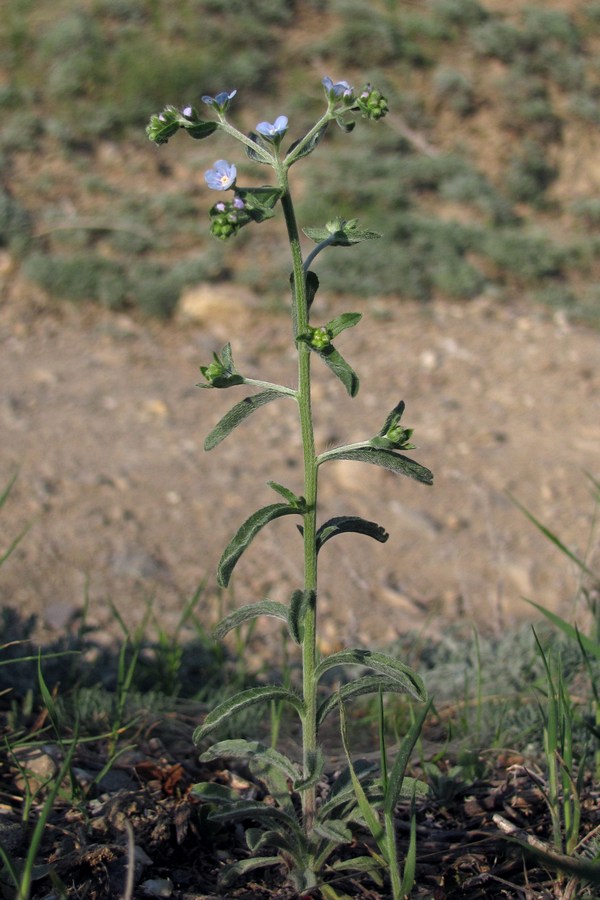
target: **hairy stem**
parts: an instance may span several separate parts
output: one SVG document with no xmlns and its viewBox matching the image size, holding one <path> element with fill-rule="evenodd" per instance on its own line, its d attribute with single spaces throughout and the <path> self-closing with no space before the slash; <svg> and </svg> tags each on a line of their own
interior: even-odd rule
<svg viewBox="0 0 600 900">
<path fill-rule="evenodd" d="M 309 775 L 310 762 L 317 747 L 317 686 L 314 673 L 317 663 L 316 634 L 317 549 L 316 540 L 317 470 L 311 404 L 310 348 L 303 342 L 298 342 L 298 381 L 297 392 L 303 448 L 304 474 L 304 494 L 307 504 L 307 511 L 304 515 L 304 590 L 313 594 L 315 601 L 308 606 L 303 624 L 302 662 L 303 696 L 305 707 L 305 715 L 303 725 L 303 760 L 305 777 Z M 307 331 L 309 323 L 305 276 L 299 233 L 290 192 L 286 169 L 280 165 L 277 169 L 280 186 L 282 190 L 281 202 L 285 217 L 293 264 L 293 309 L 294 337 Z M 316 800 L 315 786 L 311 786 L 302 792 L 302 800 L 305 832 L 309 835 L 314 823 Z"/>
</svg>

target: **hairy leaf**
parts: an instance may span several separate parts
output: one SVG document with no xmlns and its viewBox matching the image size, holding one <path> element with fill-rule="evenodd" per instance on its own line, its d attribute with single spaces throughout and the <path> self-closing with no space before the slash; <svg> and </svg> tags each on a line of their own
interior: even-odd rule
<svg viewBox="0 0 600 900">
<path fill-rule="evenodd" d="M 364 675 L 341 686 L 336 694 L 331 695 L 320 703 L 317 713 L 317 723 L 319 727 L 329 713 L 338 708 L 339 697 L 344 701 L 366 694 L 379 692 L 381 690 L 387 693 L 405 693 L 406 689 L 403 683 L 382 675 Z"/>
<path fill-rule="evenodd" d="M 270 164 L 269 160 L 265 158 L 253 148 L 245 144 L 246 155 L 253 161 L 263 164 Z M 260 136 L 254 132 L 249 132 L 247 137 L 261 147 L 262 143 Z"/>
<path fill-rule="evenodd" d="M 314 828 L 315 832 L 321 837 L 336 844 L 346 843 L 352 841 L 352 833 L 342 820 L 329 819 L 325 821 L 317 821 Z"/>
<path fill-rule="evenodd" d="M 262 392 L 245 398 L 234 406 L 217 424 L 206 437 L 203 448 L 208 451 L 214 448 L 222 441 L 255 410 L 274 400 L 287 395 L 282 392 L 272 389 Z"/>
<path fill-rule="evenodd" d="M 250 872 L 260 868 L 277 865 L 281 865 L 282 860 L 280 856 L 267 856 L 263 857 L 252 857 L 236 861 L 236 862 L 225 866 L 219 875 L 218 882 L 220 889 L 228 888 L 243 876 Z"/>
<path fill-rule="evenodd" d="M 310 310 L 320 283 L 318 277 L 315 272 L 310 270 L 305 274 L 306 285 L 307 307 Z"/>
<path fill-rule="evenodd" d="M 266 686 L 256 687 L 240 692 L 224 701 L 209 712 L 201 726 L 194 731 L 193 740 L 197 744 L 203 740 L 205 736 L 220 726 L 223 722 L 239 712 L 259 703 L 270 701 L 282 701 L 290 703 L 296 710 L 300 716 L 304 716 L 304 704 L 300 697 L 282 686 Z"/>
<path fill-rule="evenodd" d="M 225 635 L 245 622 L 262 615 L 278 618 L 284 620 L 288 625 L 288 609 L 284 604 L 266 599 L 254 603 L 246 605 L 235 610 L 222 619 L 213 630 L 213 636 L 218 640 L 222 639 Z"/>
<path fill-rule="evenodd" d="M 338 351 L 330 344 L 322 349 L 317 349 L 311 346 L 311 350 L 319 356 L 342 383 L 351 397 L 355 397 L 359 389 L 359 380 L 358 376 Z"/>
<path fill-rule="evenodd" d="M 318 552 L 325 542 L 338 534 L 347 533 L 356 533 L 365 535 L 370 537 L 381 543 L 385 543 L 388 539 L 389 535 L 384 528 L 376 523 L 368 521 L 358 516 L 340 516 L 328 520 L 319 527 L 316 537 L 317 549 Z"/>
<path fill-rule="evenodd" d="M 404 475 L 425 484 L 432 485 L 434 476 L 430 470 L 404 455 L 389 450 L 379 449 L 367 446 L 359 447 L 342 447 L 327 451 L 318 457 L 318 464 L 331 460 L 347 460 L 364 462 L 380 466 L 390 471 Z"/>
<path fill-rule="evenodd" d="M 213 745 L 199 757 L 201 762 L 210 762 L 221 758 L 232 759 L 252 760 L 258 757 L 264 758 L 269 765 L 276 767 L 282 771 L 286 777 L 293 781 L 299 777 L 299 768 L 287 757 L 276 750 L 257 741 L 249 741 L 241 739 L 233 739 L 219 742 Z"/>
<path fill-rule="evenodd" d="M 301 509 L 291 507 L 286 503 L 276 503 L 259 509 L 242 524 L 224 551 L 218 565 L 217 572 L 217 579 L 220 587 L 227 587 L 236 564 L 243 553 L 259 531 L 268 523 L 280 517 L 291 514 L 301 514 Z"/>
<path fill-rule="evenodd" d="M 360 648 L 341 650 L 324 658 L 315 669 L 315 677 L 318 681 L 326 671 L 338 666 L 359 665 L 373 669 L 376 673 L 382 675 L 403 686 L 406 691 L 418 700 L 426 700 L 427 696 L 425 686 L 419 675 L 406 665 L 386 654 Z"/>
<path fill-rule="evenodd" d="M 304 511 L 306 507 L 306 502 L 304 497 L 296 495 L 294 492 L 275 481 L 269 481 L 268 484 L 273 490 L 285 499 L 290 506 L 301 511 Z"/>
<path fill-rule="evenodd" d="M 217 122 L 211 121 L 203 121 L 184 126 L 185 129 L 191 137 L 198 140 L 206 138 L 213 134 L 219 126 Z"/>
<path fill-rule="evenodd" d="M 315 133 L 306 143 L 299 152 L 295 155 L 294 152 L 301 142 L 301 139 L 292 143 L 287 153 L 284 161 L 290 160 L 289 165 L 290 165 L 305 157 L 314 151 L 324 135 L 328 127 L 328 123 L 324 123 Z"/>
<path fill-rule="evenodd" d="M 346 329 L 356 326 L 362 318 L 362 313 L 343 313 L 328 322 L 326 328 L 331 334 L 332 338 L 336 337 Z"/>
<path fill-rule="evenodd" d="M 297 590 L 292 593 L 289 610 L 289 625 L 290 633 L 293 639 L 297 644 L 301 645 L 304 637 L 304 628 L 303 624 L 306 613 L 309 607 L 314 607 L 316 602 L 316 595 L 314 591 L 307 591 Z"/>
<path fill-rule="evenodd" d="M 325 761 L 324 754 L 319 746 L 316 750 L 309 753 L 308 765 L 309 769 L 307 776 L 298 778 L 293 784 L 294 790 L 301 792 L 315 784 L 321 779 L 325 766 Z"/>
</svg>

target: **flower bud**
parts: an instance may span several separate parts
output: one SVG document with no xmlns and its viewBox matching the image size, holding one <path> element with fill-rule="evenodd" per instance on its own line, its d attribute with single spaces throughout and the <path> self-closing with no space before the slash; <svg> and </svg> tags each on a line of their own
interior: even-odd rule
<svg viewBox="0 0 600 900">
<path fill-rule="evenodd" d="M 383 118 L 389 110 L 388 104 L 386 98 L 377 90 L 368 84 L 363 89 L 357 99 L 357 105 L 364 117 L 373 120 L 377 120 Z"/>
</svg>

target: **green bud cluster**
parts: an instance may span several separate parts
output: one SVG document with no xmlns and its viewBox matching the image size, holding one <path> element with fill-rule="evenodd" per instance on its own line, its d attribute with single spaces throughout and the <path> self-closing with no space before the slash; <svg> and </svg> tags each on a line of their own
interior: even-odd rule
<svg viewBox="0 0 600 900">
<path fill-rule="evenodd" d="M 414 445 L 410 444 L 410 439 L 413 433 L 414 429 L 410 428 L 403 428 L 401 425 L 397 424 L 389 429 L 385 435 L 388 440 L 393 443 L 396 449 L 414 449 Z"/>
<path fill-rule="evenodd" d="M 389 110 L 388 104 L 386 98 L 369 84 L 365 86 L 356 100 L 357 105 L 364 117 L 373 120 L 378 120 L 384 117 Z"/>
<path fill-rule="evenodd" d="M 331 344 L 332 335 L 326 327 L 320 326 L 322 327 L 310 328 L 310 345 L 317 350 L 322 350 Z"/>
<path fill-rule="evenodd" d="M 212 207 L 209 213 L 211 221 L 210 233 L 215 237 L 221 240 L 225 240 L 237 234 L 241 228 L 249 222 L 251 218 L 245 210 L 236 208 L 233 202 L 229 201 L 221 201 Z"/>
</svg>

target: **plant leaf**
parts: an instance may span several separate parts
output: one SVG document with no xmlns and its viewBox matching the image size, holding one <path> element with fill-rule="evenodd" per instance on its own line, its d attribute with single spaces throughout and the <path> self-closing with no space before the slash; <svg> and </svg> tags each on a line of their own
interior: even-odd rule
<svg viewBox="0 0 600 900">
<path fill-rule="evenodd" d="M 330 229 L 326 227 L 306 227 L 302 229 L 304 234 L 316 243 L 320 243 L 331 238 L 335 234 L 334 240 L 330 241 L 330 246 L 351 246 L 366 240 L 381 238 L 381 234 L 377 232 L 366 230 L 359 230 L 355 228 L 341 228 L 336 231 Z"/>
<path fill-rule="evenodd" d="M 297 495 L 289 489 L 275 481 L 269 481 L 268 484 L 273 490 L 285 499 L 290 506 L 299 510 L 304 511 L 306 504 L 305 498 Z"/>
<path fill-rule="evenodd" d="M 266 599 L 253 604 L 246 605 L 235 610 L 222 619 L 213 630 L 213 635 L 215 639 L 220 640 L 230 631 L 247 621 L 262 615 L 278 618 L 284 620 L 289 626 L 288 615 L 288 609 L 284 604 Z"/>
<path fill-rule="evenodd" d="M 336 694 L 331 695 L 320 703 L 317 713 L 317 725 L 320 726 L 324 720 L 338 705 L 338 693 L 343 702 L 369 693 L 376 693 L 381 690 L 387 693 L 406 693 L 404 684 L 381 675 L 364 675 L 341 686 Z"/>
<path fill-rule="evenodd" d="M 387 859 L 385 843 L 385 832 L 377 814 L 369 802 L 363 787 L 354 769 L 348 747 L 346 719 L 344 705 L 340 702 L 339 706 L 342 741 L 352 782 L 359 808 L 367 826 L 385 858 Z"/>
<path fill-rule="evenodd" d="M 567 622 L 556 614 L 535 602 L 527 598 L 523 598 L 527 602 L 533 606 L 568 637 L 573 640 L 579 643 L 584 650 L 600 660 L 600 644 L 596 642 L 581 632 L 574 626 Z"/>
<path fill-rule="evenodd" d="M 243 553 L 259 531 L 268 523 L 280 517 L 291 514 L 302 514 L 302 509 L 293 508 L 286 503 L 276 503 L 259 509 L 242 524 L 224 551 L 218 564 L 217 573 L 218 584 L 222 587 L 227 587 L 236 564 Z"/>
<path fill-rule="evenodd" d="M 344 313 L 327 322 L 327 331 L 331 333 L 332 338 L 336 337 L 346 329 L 356 326 L 362 318 L 362 313 Z"/>
<path fill-rule="evenodd" d="M 239 794 L 231 787 L 214 782 L 203 782 L 192 785 L 191 791 L 194 796 L 211 803 L 224 804 L 234 804 L 239 802 Z"/>
<path fill-rule="evenodd" d="M 255 410 L 274 400 L 286 395 L 282 392 L 272 389 L 262 392 L 245 398 L 234 406 L 217 424 L 206 437 L 203 448 L 208 451 L 214 448 L 222 441 Z"/>
<path fill-rule="evenodd" d="M 275 865 L 281 865 L 281 857 L 277 856 L 267 856 L 263 857 L 252 857 L 236 861 L 236 862 L 225 866 L 219 875 L 218 881 L 219 889 L 228 888 L 240 878 L 250 872 L 257 869 Z"/>
<path fill-rule="evenodd" d="M 368 667 L 404 687 L 407 692 L 417 699 L 423 701 L 427 699 L 426 688 L 420 676 L 409 667 L 389 655 L 360 648 L 353 648 L 340 651 L 324 658 L 315 669 L 315 677 L 317 681 L 330 669 L 338 666 L 357 665 Z"/>
<path fill-rule="evenodd" d="M 261 155 L 253 148 L 245 144 L 246 154 L 251 160 L 262 164 L 270 164 L 270 161 Z M 252 141 L 262 147 L 262 142 L 260 137 L 257 133 L 250 131 L 247 136 Z"/>
<path fill-rule="evenodd" d="M 297 644 L 301 645 L 304 637 L 304 628 L 303 624 L 307 609 L 312 605 L 313 609 L 316 602 L 316 595 L 314 591 L 307 591 L 297 590 L 292 593 L 290 602 L 289 615 L 289 625 L 290 633 L 293 639 Z"/>
<path fill-rule="evenodd" d="M 304 778 L 300 777 L 292 784 L 295 791 L 301 792 L 305 790 L 318 782 L 322 776 L 325 766 L 325 761 L 324 754 L 319 746 L 315 751 L 310 751 L 308 761 L 309 769 L 308 776 Z"/>
<path fill-rule="evenodd" d="M 304 704 L 300 697 L 284 687 L 267 685 L 253 688 L 240 692 L 224 701 L 208 713 L 203 723 L 194 732 L 193 737 L 194 743 L 198 744 L 205 736 L 218 727 L 227 719 L 241 711 L 255 704 L 273 700 L 289 702 L 296 710 L 302 718 L 304 714 Z"/>
<path fill-rule="evenodd" d="M 307 307 L 309 311 L 311 308 L 320 283 L 318 277 L 315 272 L 309 270 L 305 276 L 306 285 Z"/>
<path fill-rule="evenodd" d="M 265 758 L 269 764 L 278 768 L 284 773 L 286 777 L 293 781 L 299 777 L 299 768 L 287 757 L 276 750 L 257 741 L 249 741 L 241 739 L 233 739 L 219 742 L 213 745 L 199 757 L 201 762 L 211 762 L 220 758 L 252 760 L 258 756 Z"/>
<path fill-rule="evenodd" d="M 293 159 L 288 164 L 290 166 L 299 160 L 305 157 L 314 151 L 324 135 L 328 126 L 327 121 L 311 138 Z M 303 139 L 299 139 L 292 144 L 286 154 L 284 162 L 293 156 L 295 150 L 299 145 Z"/>
<path fill-rule="evenodd" d="M 418 712 L 409 730 L 402 740 L 389 776 L 384 803 L 384 811 L 391 814 L 399 800 L 401 794 L 407 766 L 412 752 L 421 732 L 426 717 L 431 707 L 431 700 Z"/>
<path fill-rule="evenodd" d="M 404 455 L 388 450 L 365 446 L 356 448 L 348 447 L 342 447 L 327 451 L 317 458 L 318 464 L 334 459 L 341 460 L 359 461 L 380 466 L 390 471 L 404 475 L 425 484 L 432 485 L 434 476 L 430 470 Z"/>
<path fill-rule="evenodd" d="M 201 121 L 199 122 L 183 126 L 184 128 L 191 137 L 198 140 L 206 138 L 213 134 L 219 126 L 217 122 L 211 121 Z"/>
<path fill-rule="evenodd" d="M 352 833 L 342 820 L 329 819 L 325 821 L 316 821 L 314 828 L 315 832 L 321 837 L 335 844 L 347 843 L 352 840 Z"/>
<path fill-rule="evenodd" d="M 389 535 L 384 528 L 376 523 L 368 521 L 358 516 L 342 516 L 329 519 L 319 527 L 316 535 L 317 553 L 326 541 L 339 534 L 346 533 L 356 533 L 365 535 L 370 537 L 381 543 L 385 543 L 388 539 Z"/>
<path fill-rule="evenodd" d="M 359 380 L 358 376 L 338 351 L 330 344 L 324 348 L 319 350 L 309 345 L 311 350 L 319 356 L 342 383 L 351 397 L 355 397 L 359 389 Z"/>
</svg>

